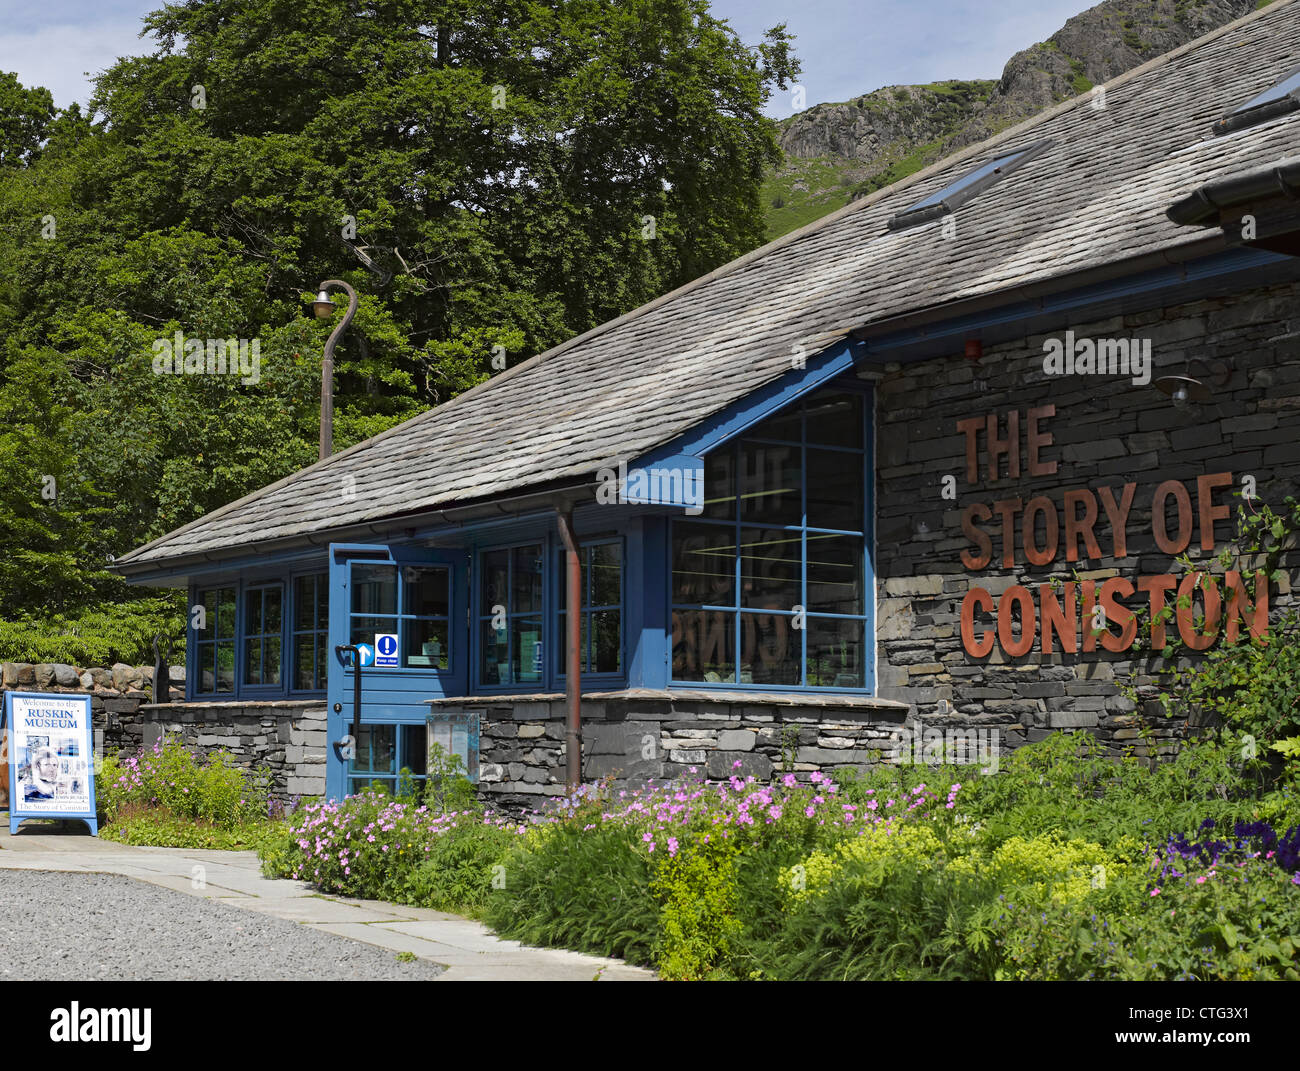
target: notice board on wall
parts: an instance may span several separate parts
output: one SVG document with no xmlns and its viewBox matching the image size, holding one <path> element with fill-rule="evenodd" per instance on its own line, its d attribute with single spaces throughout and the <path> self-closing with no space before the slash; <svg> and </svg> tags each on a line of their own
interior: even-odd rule
<svg viewBox="0 0 1300 1071">
<path fill-rule="evenodd" d="M 10 833 L 15 833 L 21 821 L 31 818 L 77 819 L 87 823 L 93 836 L 97 834 L 90 696 L 10 692 L 5 694 L 4 714 L 10 787 Z"/>
</svg>

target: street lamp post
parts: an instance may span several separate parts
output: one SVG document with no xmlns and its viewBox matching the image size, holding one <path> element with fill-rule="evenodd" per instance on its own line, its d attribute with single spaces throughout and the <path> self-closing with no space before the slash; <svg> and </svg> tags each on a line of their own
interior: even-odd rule
<svg viewBox="0 0 1300 1071">
<path fill-rule="evenodd" d="M 322 461 L 332 454 L 333 380 L 333 355 L 336 342 L 345 330 L 355 314 L 358 304 L 358 298 L 354 289 L 344 281 L 332 279 L 321 282 L 313 307 L 316 317 L 326 319 L 334 314 L 335 306 L 327 291 L 334 289 L 343 289 L 349 296 L 349 305 L 346 314 L 330 335 L 325 345 L 322 365 L 320 435 L 319 456 Z"/>
</svg>

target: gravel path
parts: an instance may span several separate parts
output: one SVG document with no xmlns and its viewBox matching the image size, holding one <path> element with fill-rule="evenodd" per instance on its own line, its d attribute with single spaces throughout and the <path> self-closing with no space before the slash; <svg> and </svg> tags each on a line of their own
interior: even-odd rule
<svg viewBox="0 0 1300 1071">
<path fill-rule="evenodd" d="M 312 929 L 306 926 L 114 875 L 35 871 L 0 871 L 0 980 L 431 980 L 442 970 L 426 962 L 399 962 L 393 952 Z"/>
</svg>

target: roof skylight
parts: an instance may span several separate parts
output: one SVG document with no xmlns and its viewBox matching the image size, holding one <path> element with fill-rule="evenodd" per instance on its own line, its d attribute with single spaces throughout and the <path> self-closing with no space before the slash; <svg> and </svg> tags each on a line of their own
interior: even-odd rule
<svg viewBox="0 0 1300 1071">
<path fill-rule="evenodd" d="M 1214 124 L 1214 133 L 1221 135 L 1261 123 L 1296 110 L 1300 108 L 1300 68 L 1297 68 L 1277 83 L 1238 107 Z"/>
<path fill-rule="evenodd" d="M 1004 153 L 991 159 L 895 215 L 889 222 L 889 229 L 894 230 L 923 224 L 955 211 L 957 207 L 973 198 L 1016 168 L 1045 151 L 1051 144 L 1050 140 L 1043 140 L 1013 151 Z"/>
</svg>

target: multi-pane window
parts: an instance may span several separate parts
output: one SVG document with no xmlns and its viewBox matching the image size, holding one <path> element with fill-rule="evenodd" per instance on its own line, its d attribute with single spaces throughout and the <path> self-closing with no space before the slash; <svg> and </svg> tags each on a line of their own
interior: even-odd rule
<svg viewBox="0 0 1300 1071">
<path fill-rule="evenodd" d="M 585 674 L 622 674 L 622 547 L 620 542 L 604 542 L 579 546 L 582 599 L 579 652 L 581 671 Z M 567 558 L 563 551 L 558 556 L 557 578 L 558 606 L 554 664 L 556 673 L 563 677 L 567 668 Z"/>
<path fill-rule="evenodd" d="M 390 796 L 398 793 L 402 768 L 408 769 L 415 795 L 422 795 L 424 782 L 427 776 L 428 746 L 426 725 L 422 724 L 362 724 L 355 742 L 356 752 L 347 769 L 347 794 L 351 795 L 371 786 L 382 787 Z"/>
<path fill-rule="evenodd" d="M 828 688 L 866 687 L 866 637 L 867 467 L 864 401 L 859 393 L 827 389 L 755 427 L 744 438 L 706 457 L 705 507 L 701 517 L 672 523 L 672 677 L 675 681 Z"/>
<path fill-rule="evenodd" d="M 539 542 L 510 548 L 486 551 L 480 555 L 480 597 L 477 615 L 481 640 L 479 663 L 480 683 L 486 686 L 536 685 L 541 683 L 543 675 L 543 548 Z"/>
<path fill-rule="evenodd" d="M 244 684 L 252 686 L 272 687 L 281 684 L 283 630 L 282 609 L 283 587 L 278 584 L 261 587 L 246 588 L 244 595 Z"/>
<path fill-rule="evenodd" d="M 293 624 L 291 642 L 293 657 L 293 689 L 299 691 L 322 690 L 326 688 L 328 633 L 328 574 L 321 573 L 298 577 L 293 580 Z"/>
<path fill-rule="evenodd" d="M 378 645 L 380 635 L 399 636 L 400 664 L 405 667 L 447 670 L 450 664 L 449 641 L 449 608 L 450 570 L 446 565 L 408 566 L 355 562 L 351 566 L 350 644 Z"/>
<path fill-rule="evenodd" d="M 236 589 L 222 587 L 197 591 L 196 601 L 203 611 L 197 619 L 201 626 L 195 629 L 195 657 L 197 676 L 194 690 L 196 694 L 233 693 L 235 689 L 236 621 Z"/>
</svg>

